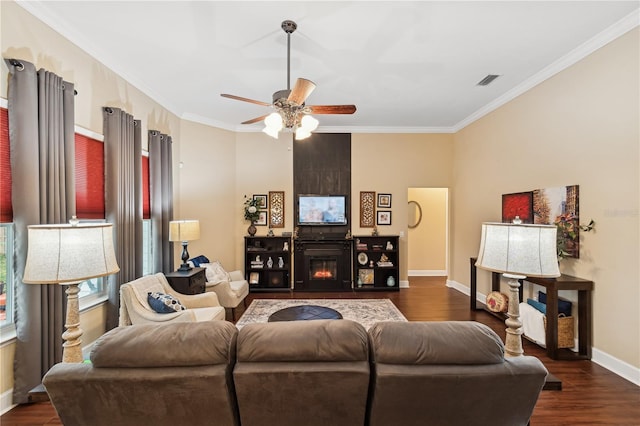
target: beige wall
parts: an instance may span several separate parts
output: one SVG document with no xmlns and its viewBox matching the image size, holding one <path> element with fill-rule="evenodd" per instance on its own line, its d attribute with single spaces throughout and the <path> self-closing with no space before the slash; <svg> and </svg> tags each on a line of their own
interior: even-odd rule
<svg viewBox="0 0 640 426">
<path fill-rule="evenodd" d="M 422 275 L 446 274 L 447 266 L 447 242 L 448 188 L 408 188 L 408 199 L 419 203 L 422 213 L 422 219 L 417 227 L 408 230 L 407 234 L 408 238 L 407 250 L 408 268 L 409 274 Z"/>
<path fill-rule="evenodd" d="M 404 237 L 400 237 L 400 280 L 407 280 L 407 229 L 408 208 L 407 189 L 411 187 L 441 187 L 446 188 L 452 186 L 453 150 L 453 135 L 449 134 L 352 134 L 352 235 L 370 235 L 372 228 L 359 228 L 359 191 L 372 191 L 392 194 L 392 226 L 379 226 L 378 230 L 381 235 L 398 235 L 403 232 Z"/>
<path fill-rule="evenodd" d="M 580 186 L 580 214 L 583 223 L 595 219 L 595 232 L 581 234 L 581 258 L 561 260 L 561 272 L 594 281 L 593 302 L 594 347 L 635 367 L 640 367 L 640 341 L 639 229 L 639 42 L 640 36 L 637 28 L 492 113 L 455 134 L 455 160 L 452 265 L 452 280 L 469 285 L 469 257 L 477 255 L 481 222 L 501 220 L 501 194 L 576 184 Z M 483 272 L 479 277 L 479 290 L 485 294 L 489 291 L 489 275 Z"/>
</svg>

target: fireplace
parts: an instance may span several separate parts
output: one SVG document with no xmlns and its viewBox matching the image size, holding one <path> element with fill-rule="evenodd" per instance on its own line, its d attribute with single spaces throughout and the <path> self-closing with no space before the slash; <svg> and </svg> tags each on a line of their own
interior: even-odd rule
<svg viewBox="0 0 640 426">
<path fill-rule="evenodd" d="M 296 240 L 295 245 L 295 251 L 294 290 L 309 291 L 351 290 L 352 286 L 351 273 L 351 242 L 344 240 Z"/>
</svg>

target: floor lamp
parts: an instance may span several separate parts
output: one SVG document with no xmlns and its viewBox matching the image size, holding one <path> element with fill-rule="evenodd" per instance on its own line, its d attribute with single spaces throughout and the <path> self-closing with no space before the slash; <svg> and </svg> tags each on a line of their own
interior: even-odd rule
<svg viewBox="0 0 640 426">
<path fill-rule="evenodd" d="M 169 240 L 173 242 L 178 241 L 182 242 L 183 249 L 181 257 L 182 263 L 178 271 L 188 271 L 192 269 L 188 264 L 189 254 L 187 249 L 188 241 L 196 240 L 200 238 L 200 229 L 198 220 L 178 220 L 176 221 L 170 221 L 169 228 Z"/>
<path fill-rule="evenodd" d="M 76 363 L 83 362 L 81 343 L 82 330 L 79 325 L 79 309 L 78 296 L 80 283 L 89 279 L 109 275 L 119 271 L 113 245 L 113 224 L 77 224 L 77 219 L 74 224 L 33 225 L 28 227 L 28 249 L 23 281 L 27 284 L 66 284 L 67 306 L 65 325 L 66 330 L 62 335 L 63 341 L 63 363 Z"/>
<path fill-rule="evenodd" d="M 508 279 L 509 291 L 508 309 L 506 325 L 505 353 L 509 356 L 519 356 L 523 355 L 522 340 L 522 324 L 519 314 L 519 294 L 520 280 L 524 280 L 527 276 L 552 278 L 560 276 L 556 248 L 556 236 L 557 228 L 553 225 L 536 225 L 519 223 L 513 223 L 483 223 L 479 253 L 477 259 L 476 266 L 489 271 L 501 273 Z"/>
</svg>

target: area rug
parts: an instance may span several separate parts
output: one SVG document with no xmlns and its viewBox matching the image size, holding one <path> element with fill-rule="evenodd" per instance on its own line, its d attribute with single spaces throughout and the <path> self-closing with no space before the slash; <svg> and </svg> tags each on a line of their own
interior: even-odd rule
<svg viewBox="0 0 640 426">
<path fill-rule="evenodd" d="M 405 317 L 389 299 L 255 299 L 250 305 L 243 314 L 236 324 L 239 329 L 248 324 L 253 323 L 266 323 L 270 315 L 279 310 L 293 306 L 306 305 L 312 305 L 328 307 L 338 311 L 346 319 L 352 320 L 361 324 L 368 330 L 371 326 L 377 322 L 384 321 L 408 321 Z"/>
</svg>

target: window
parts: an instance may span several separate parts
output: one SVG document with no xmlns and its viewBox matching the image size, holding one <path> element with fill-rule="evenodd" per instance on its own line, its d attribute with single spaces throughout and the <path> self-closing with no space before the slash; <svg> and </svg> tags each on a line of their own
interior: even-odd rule
<svg viewBox="0 0 640 426">
<path fill-rule="evenodd" d="M 10 327 L 13 335 L 13 251 L 13 235 L 11 191 L 11 175 L 10 152 L 8 125 L 8 111 L 4 106 L 0 108 L 0 326 L 3 338 Z"/>
<path fill-rule="evenodd" d="M 91 132 L 76 127 L 75 142 L 75 160 L 76 216 L 83 222 L 105 222 L 104 161 L 104 143 L 97 139 L 101 136 L 91 134 Z M 89 305 L 103 297 L 105 293 L 105 286 L 106 280 L 102 278 L 94 278 L 81 283 L 79 296 L 81 308 Z"/>
<path fill-rule="evenodd" d="M 142 161 L 142 193 L 143 215 L 143 240 L 142 244 L 143 254 L 143 265 L 142 272 L 144 276 L 153 273 L 153 256 L 152 233 L 152 225 L 150 211 L 150 196 L 149 173 L 149 161 L 148 152 L 143 151 L 141 159 Z"/>
</svg>

